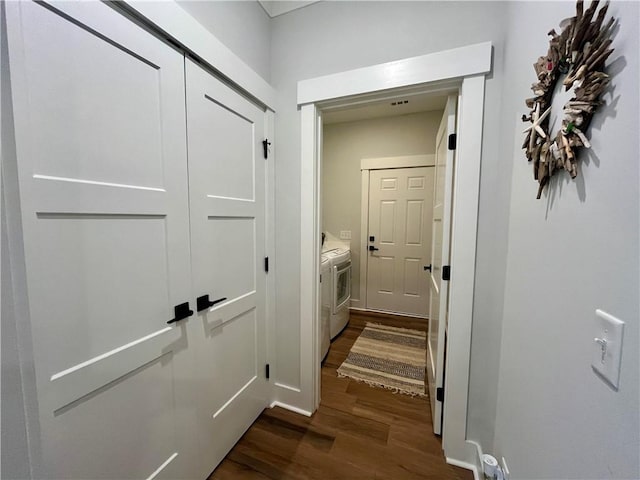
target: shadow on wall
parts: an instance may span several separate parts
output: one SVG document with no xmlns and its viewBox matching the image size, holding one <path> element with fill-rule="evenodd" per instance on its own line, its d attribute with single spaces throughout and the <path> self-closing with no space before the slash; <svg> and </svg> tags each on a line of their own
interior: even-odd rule
<svg viewBox="0 0 640 480">
<path fill-rule="evenodd" d="M 547 200 L 547 206 L 546 219 L 556 203 L 562 196 L 564 186 L 574 183 L 578 197 L 583 204 L 587 199 L 587 189 L 584 176 L 584 169 L 593 164 L 596 168 L 600 168 L 600 160 L 596 148 L 581 148 L 578 152 L 578 173 L 573 183 L 568 173 L 562 172 L 558 175 L 553 176 L 545 189 L 544 195 Z M 626 58 L 622 54 L 608 65 L 606 70 L 612 81 L 602 95 L 603 104 L 595 113 L 589 127 L 585 133 L 590 140 L 597 139 L 598 133 L 607 121 L 615 119 L 618 105 L 621 95 L 615 95 L 616 88 L 615 79 L 627 66 Z"/>
</svg>

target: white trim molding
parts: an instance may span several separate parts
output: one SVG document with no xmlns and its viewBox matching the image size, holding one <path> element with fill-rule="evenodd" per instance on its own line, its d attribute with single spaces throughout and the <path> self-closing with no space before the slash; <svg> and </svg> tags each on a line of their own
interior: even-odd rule
<svg viewBox="0 0 640 480">
<path fill-rule="evenodd" d="M 460 96 L 458 111 L 458 140 L 452 209 L 451 267 L 453 279 L 449 291 L 449 313 L 443 434 L 443 449 L 448 461 L 468 468 L 476 464 L 477 450 L 474 444 L 466 440 L 467 410 L 476 249 L 484 102 L 485 75 L 491 71 L 492 43 L 483 43 L 460 48 L 362 68 L 298 82 L 298 103 L 301 108 L 301 131 L 302 137 L 301 160 L 301 297 L 300 301 L 301 327 L 301 393 L 297 407 L 312 412 L 316 410 L 320 379 L 316 352 L 319 339 L 318 271 L 320 254 L 319 237 L 319 176 L 321 157 L 319 141 L 322 133 L 321 111 L 323 107 L 349 104 L 366 100 L 382 93 L 393 96 L 393 89 L 400 91 L 413 87 L 429 94 L 441 90 L 444 82 L 454 85 Z M 463 278 L 469 281 L 456 282 L 454 278 Z"/>
<path fill-rule="evenodd" d="M 463 462 L 452 458 L 446 457 L 445 460 L 447 464 L 453 465 L 457 467 L 462 468 L 469 470 L 473 473 L 474 480 L 480 480 L 480 476 L 478 468 L 475 464 L 472 464 L 467 462 Z"/>
<path fill-rule="evenodd" d="M 466 431 L 472 320 L 475 282 L 475 273 L 482 137 L 482 129 L 484 105 L 485 75 L 464 78 L 462 85 L 458 107 L 458 117 L 456 163 L 454 173 L 450 258 L 452 280 L 449 290 L 449 310 L 445 389 L 446 400 L 444 406 L 443 448 L 446 456 L 471 464 L 477 452 L 466 443 Z M 455 281 L 456 276 L 466 281 Z"/>
<path fill-rule="evenodd" d="M 473 460 L 469 462 L 469 466 L 462 466 L 474 472 L 474 480 L 479 480 L 481 475 L 483 478 L 483 463 L 482 461 L 483 451 L 482 447 L 479 443 L 472 440 L 467 440 L 467 444 L 472 448 L 475 448 L 476 452 L 476 456 Z M 450 459 L 446 459 L 447 463 L 455 464 Z"/>
<path fill-rule="evenodd" d="M 318 379 L 320 374 L 319 355 L 319 334 L 320 302 L 318 289 L 320 265 L 320 204 L 319 200 L 320 184 L 320 139 L 322 124 L 319 110 L 314 103 L 301 107 L 301 121 L 307 128 L 301 130 L 301 148 L 303 158 L 307 160 L 301 163 L 301 258 L 305 260 L 301 264 L 300 278 L 301 282 L 300 335 L 300 391 L 299 400 L 303 410 L 314 412 L 319 405 L 320 387 Z"/>
<path fill-rule="evenodd" d="M 151 2 L 131 0 L 124 0 L 127 7 L 154 25 L 184 48 L 198 57 L 225 77 L 229 79 L 271 110 L 275 111 L 276 92 L 268 83 L 194 18 L 173 1 Z"/>
<path fill-rule="evenodd" d="M 287 404 L 277 401 L 273 401 L 270 405 L 269 409 L 270 408 L 278 407 L 309 417 L 313 416 L 312 415 L 312 413 L 308 411 L 304 410 L 292 405 Z"/>
<path fill-rule="evenodd" d="M 359 297 L 360 303 L 356 306 L 366 310 L 367 300 L 367 289 L 368 261 L 368 246 L 369 244 L 367 236 L 368 232 L 368 213 L 369 195 L 370 173 L 370 169 L 361 169 L 361 223 L 360 230 L 361 234 L 360 241 L 360 258 Z M 361 164 L 365 164 L 365 159 L 362 159 Z M 365 210 L 367 211 L 367 216 L 362 212 Z"/>
<path fill-rule="evenodd" d="M 361 170 L 375 170 L 380 169 L 403 168 L 422 167 L 435 165 L 435 154 L 426 154 L 424 155 L 417 155 L 403 156 L 387 157 L 367 158 L 361 159 Z"/>
<path fill-rule="evenodd" d="M 366 67 L 301 81 L 298 84 L 297 103 L 301 105 L 320 102 L 396 88 L 404 88 L 416 85 L 442 81 L 474 75 L 490 73 L 491 67 L 491 56 L 492 46 L 491 41 L 463 47 Z"/>
</svg>

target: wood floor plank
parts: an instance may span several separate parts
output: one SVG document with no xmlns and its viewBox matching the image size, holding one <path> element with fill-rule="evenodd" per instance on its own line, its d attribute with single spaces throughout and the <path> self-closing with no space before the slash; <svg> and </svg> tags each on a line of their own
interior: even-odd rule
<svg viewBox="0 0 640 480">
<path fill-rule="evenodd" d="M 266 476 L 243 463 L 238 463 L 230 458 L 228 456 L 215 471 L 215 478 L 218 480 L 242 480 L 246 479 L 255 480 L 267 480 L 271 477 Z"/>
<path fill-rule="evenodd" d="M 401 460 L 397 458 L 390 457 L 387 449 L 376 446 L 372 446 L 363 440 L 343 437 L 338 437 L 334 445 L 333 457 L 339 459 L 351 462 L 370 472 L 377 478 L 417 480 L 423 478 L 420 474 L 407 469 Z"/>
<path fill-rule="evenodd" d="M 424 428 L 417 429 L 415 423 L 402 420 L 398 420 L 390 426 L 388 441 L 389 445 L 397 446 L 420 453 L 425 452 L 437 452 L 441 450 L 441 443 L 440 438 L 432 434 L 428 435 L 423 432 L 430 431 L 431 427 L 430 423 L 423 425 Z"/>
<path fill-rule="evenodd" d="M 295 461 L 313 467 L 317 479 L 352 479 L 373 480 L 376 476 L 360 466 L 348 461 L 337 458 L 329 452 L 320 454 L 310 449 L 307 445 L 302 444 L 296 453 Z"/>
<path fill-rule="evenodd" d="M 321 404 L 312 421 L 313 425 L 321 425 L 326 428 L 330 429 L 338 434 L 348 434 L 357 437 L 361 437 L 370 442 L 386 445 L 389 431 L 389 425 L 373 420 L 362 417 L 358 417 L 348 413 Z"/>
<path fill-rule="evenodd" d="M 265 410 L 214 472 L 208 480 L 246 479 L 255 480 L 285 480 L 472 480 L 472 472 L 446 464 L 442 450 L 440 437 L 433 435 L 429 399 L 398 394 L 346 378 L 339 378 L 336 371 L 347 356 L 351 347 L 368 322 L 426 331 L 428 325 L 426 320 L 391 315 L 351 312 L 349 325 L 332 343 L 321 370 L 322 387 L 320 409 L 310 418 L 277 407 Z"/>
<path fill-rule="evenodd" d="M 355 404 L 357 400 L 357 396 L 337 391 L 332 391 L 328 390 L 321 393 L 321 405 L 323 405 L 338 410 L 348 413 L 352 413 Z"/>
<path fill-rule="evenodd" d="M 343 378 L 338 377 L 335 369 L 330 368 L 325 365 L 322 369 L 321 380 L 322 387 L 321 391 L 321 395 L 325 395 L 327 393 L 346 393 L 346 390 L 349 385 L 349 381 Z"/>
<path fill-rule="evenodd" d="M 426 454 L 420 454 L 398 447 L 386 446 L 385 448 L 362 439 L 338 435 L 331 453 L 334 458 L 346 460 L 369 470 L 381 478 L 396 479 L 413 479 L 436 478 L 442 479 L 451 478 L 453 473 L 445 462 L 436 453 Z"/>
<path fill-rule="evenodd" d="M 250 436 L 253 430 L 257 433 L 261 432 L 272 437 L 265 439 L 276 444 L 278 449 L 283 447 L 288 440 L 294 450 L 301 443 L 305 443 L 320 451 L 329 452 L 336 437 L 328 432 L 324 432 L 328 429 L 305 428 L 301 428 L 289 422 L 286 422 L 276 418 L 264 415 L 253 425 L 256 426 L 246 433 Z"/>
</svg>

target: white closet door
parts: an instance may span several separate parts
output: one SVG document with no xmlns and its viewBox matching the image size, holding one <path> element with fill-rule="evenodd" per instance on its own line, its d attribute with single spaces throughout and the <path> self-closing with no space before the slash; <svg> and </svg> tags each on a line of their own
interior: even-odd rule
<svg viewBox="0 0 640 480">
<path fill-rule="evenodd" d="M 210 472 L 217 465 L 266 406 L 268 399 L 265 373 L 266 353 L 265 302 L 266 274 L 264 270 L 265 244 L 265 163 L 262 146 L 265 112 L 260 109 L 192 62 L 186 61 L 188 139 L 192 246 L 192 266 L 195 297 L 208 296 L 209 302 L 220 301 L 210 306 L 204 305 L 188 327 L 197 330 L 196 340 L 199 411 L 200 415 L 198 422 L 203 436 L 204 457 Z"/>
<path fill-rule="evenodd" d="M 34 458 L 42 476 L 49 478 L 184 478 L 192 476 L 194 446 L 181 428 L 189 423 L 188 401 L 184 398 L 188 367 L 185 321 L 167 324 L 174 316 L 174 305 L 190 300 L 189 237 L 183 66 L 183 56 L 100 2 L 39 3 L 11 2 L 6 4 L 28 295 L 38 399 L 41 458 Z"/>
</svg>

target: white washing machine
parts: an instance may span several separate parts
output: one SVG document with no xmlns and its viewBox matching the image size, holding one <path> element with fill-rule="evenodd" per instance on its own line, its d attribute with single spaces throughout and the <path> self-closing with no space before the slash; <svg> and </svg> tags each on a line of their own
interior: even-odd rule
<svg viewBox="0 0 640 480">
<path fill-rule="evenodd" d="M 321 255 L 320 270 L 321 279 L 320 332 L 321 339 L 320 342 L 320 362 L 322 362 L 327 355 L 330 345 L 330 323 L 332 296 L 332 288 L 331 259 L 324 254 Z"/>
<path fill-rule="evenodd" d="M 327 251 L 323 254 L 330 259 L 332 284 L 331 295 L 330 338 L 333 339 L 345 328 L 349 320 L 349 307 L 351 295 L 351 255 L 349 249 L 339 248 Z"/>
</svg>

